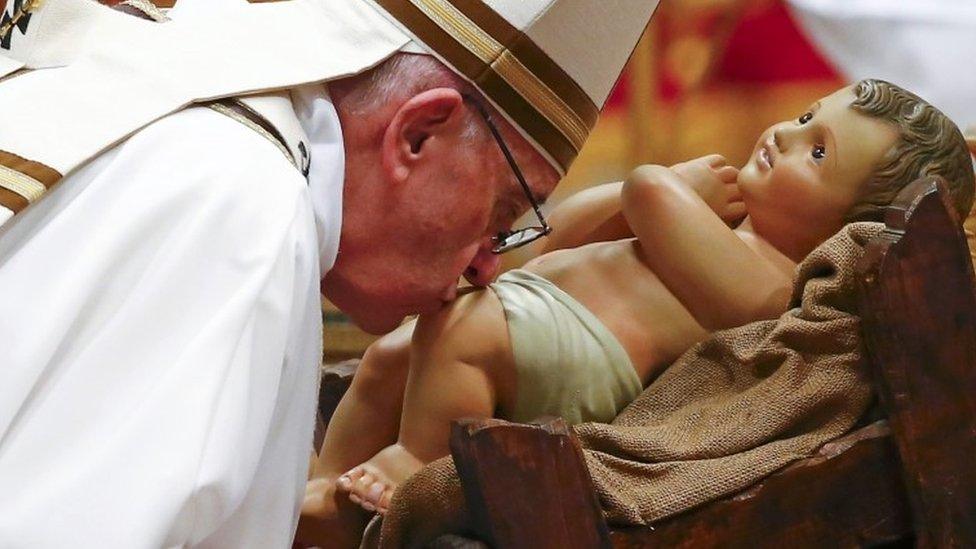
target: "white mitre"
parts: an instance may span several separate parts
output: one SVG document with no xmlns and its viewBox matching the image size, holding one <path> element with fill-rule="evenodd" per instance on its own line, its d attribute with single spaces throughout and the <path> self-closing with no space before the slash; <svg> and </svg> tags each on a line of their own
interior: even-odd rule
<svg viewBox="0 0 976 549">
<path fill-rule="evenodd" d="M 660 0 L 361 0 L 180 0 L 170 21 L 160 23 L 138 19 L 88 0 L 8 0 L 0 31 L 0 85 L 0 205 L 15 213 L 37 200 L 61 178 L 91 158 L 155 120 L 196 102 L 278 90 L 345 77 L 370 69 L 414 40 L 474 84 L 560 172 L 564 173 L 578 153 L 612 87 Z"/>
<path fill-rule="evenodd" d="M 371 0 L 386 11 L 393 22 L 480 89 L 537 147 L 562 174 L 579 152 L 612 88 L 657 5 L 659 0 L 608 0 L 592 1 L 570 0 Z"/>
</svg>

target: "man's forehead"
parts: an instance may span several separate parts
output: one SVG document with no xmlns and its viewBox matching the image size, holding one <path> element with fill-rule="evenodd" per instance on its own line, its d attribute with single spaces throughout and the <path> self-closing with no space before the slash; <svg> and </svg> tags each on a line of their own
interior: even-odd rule
<svg viewBox="0 0 976 549">
<path fill-rule="evenodd" d="M 520 161 L 528 155 L 522 155 L 521 158 L 517 157 L 515 162 L 519 162 L 519 168 L 534 199 L 540 205 L 546 203 L 560 179 L 556 171 L 544 159 L 536 158 L 529 162 Z M 507 195 L 520 201 L 526 201 L 526 193 L 514 172 L 508 168 L 507 185 Z"/>
<path fill-rule="evenodd" d="M 506 199 L 516 204 L 523 204 L 527 205 L 527 198 L 524 190 L 521 185 L 513 175 L 505 193 Z M 532 193 L 533 199 L 541 206 L 545 204 L 551 194 L 552 189 L 547 189 L 541 193 L 529 180 L 529 187 Z"/>
<path fill-rule="evenodd" d="M 529 188 L 534 199 L 540 206 L 546 204 L 554 190 L 560 180 L 558 176 L 553 173 L 551 176 L 547 172 L 540 175 L 537 171 L 532 178 L 528 179 Z M 524 196 L 524 193 L 516 181 L 518 193 Z"/>
<path fill-rule="evenodd" d="M 548 195 L 546 196 L 541 196 L 537 194 L 533 194 L 533 198 L 535 199 L 537 205 L 541 207 L 542 206 L 546 204 L 548 199 Z"/>
<path fill-rule="evenodd" d="M 538 155 L 532 165 L 528 167 L 527 181 L 534 197 L 539 204 L 545 204 L 560 181 L 561 178 L 557 171 L 544 159 Z"/>
</svg>

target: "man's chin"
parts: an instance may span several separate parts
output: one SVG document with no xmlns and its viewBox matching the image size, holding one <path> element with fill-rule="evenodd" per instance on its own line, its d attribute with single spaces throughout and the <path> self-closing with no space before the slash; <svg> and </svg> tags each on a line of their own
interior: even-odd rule
<svg viewBox="0 0 976 549">
<path fill-rule="evenodd" d="M 438 300 L 421 307 L 411 308 L 405 311 L 393 312 L 379 315 L 366 313 L 362 315 L 358 315 L 354 313 L 347 313 L 350 319 L 361 329 L 373 335 L 383 335 L 399 327 L 407 316 L 414 315 L 423 315 L 434 314 L 441 310 L 445 306 L 445 302 Z"/>
<path fill-rule="evenodd" d="M 397 328 L 402 322 L 405 316 L 401 315 L 385 315 L 381 317 L 368 317 L 358 318 L 350 314 L 351 319 L 356 326 L 368 333 L 374 335 L 383 335 Z"/>
</svg>

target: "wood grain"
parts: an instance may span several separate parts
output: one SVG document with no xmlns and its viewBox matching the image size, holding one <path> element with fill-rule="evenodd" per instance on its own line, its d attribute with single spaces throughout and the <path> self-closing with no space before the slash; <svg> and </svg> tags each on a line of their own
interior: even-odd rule
<svg viewBox="0 0 976 549">
<path fill-rule="evenodd" d="M 870 244 L 859 266 L 860 308 L 878 392 L 889 415 L 902 463 L 914 515 L 919 547 L 976 547 L 976 406 L 976 300 L 973 271 L 963 231 L 948 198 L 944 181 L 938 178 L 924 178 L 907 187 L 888 211 L 884 236 Z"/>
<path fill-rule="evenodd" d="M 453 423 L 450 442 L 451 452 L 458 470 L 470 511 L 475 521 L 475 531 L 494 546 L 516 549 L 565 549 L 610 547 L 608 532 L 578 441 L 564 421 L 558 419 L 539 425 L 517 424 L 495 419 L 470 419 Z"/>
</svg>

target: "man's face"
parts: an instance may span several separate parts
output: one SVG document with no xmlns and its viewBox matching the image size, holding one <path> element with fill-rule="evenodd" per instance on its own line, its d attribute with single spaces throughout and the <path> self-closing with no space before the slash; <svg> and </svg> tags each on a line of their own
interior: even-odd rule
<svg viewBox="0 0 976 549">
<path fill-rule="evenodd" d="M 410 160 L 408 176 L 386 186 L 384 205 L 375 212 L 369 229 L 373 232 L 369 244 L 345 248 L 341 244 L 336 266 L 323 280 L 323 291 L 360 326 L 370 332 L 379 333 L 393 329 L 406 315 L 434 312 L 454 298 L 459 278 L 464 275 L 473 285 L 485 285 L 497 275 L 500 257 L 491 253 L 493 235 L 511 228 L 512 223 L 529 208 L 530 204 L 500 150 L 485 127 L 481 137 L 471 138 L 449 127 L 426 136 L 417 144 L 407 146 L 417 157 Z M 515 132 L 509 128 L 502 132 L 521 167 L 536 198 L 543 201 L 559 181 L 556 172 Z M 385 171 L 396 175 L 396 166 Z M 344 220 L 343 240 L 347 232 Z"/>
<path fill-rule="evenodd" d="M 855 202 L 862 188 L 897 139 L 897 131 L 890 124 L 858 113 L 849 107 L 855 97 L 851 88 L 845 88 L 818 101 L 796 119 L 773 125 L 759 138 L 749 162 L 740 170 L 738 181 L 749 214 L 758 229 L 795 235 L 803 235 L 813 243 L 820 243 L 842 227 L 844 216 Z"/>
</svg>

